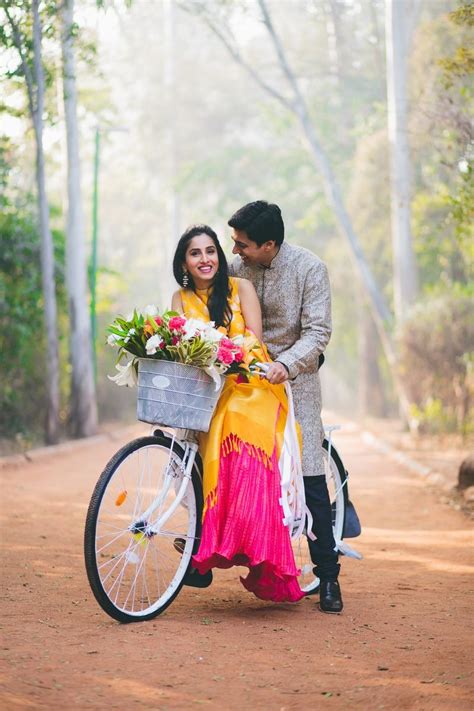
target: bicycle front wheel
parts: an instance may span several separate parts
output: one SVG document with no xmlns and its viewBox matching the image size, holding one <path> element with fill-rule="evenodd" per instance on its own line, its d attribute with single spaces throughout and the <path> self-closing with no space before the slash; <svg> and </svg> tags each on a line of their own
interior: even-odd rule
<svg viewBox="0 0 474 711">
<path fill-rule="evenodd" d="M 144 621 L 155 617 L 168 607 L 180 591 L 193 554 L 198 550 L 201 526 L 202 488 L 196 462 L 193 466 L 191 481 L 184 478 L 183 450 L 176 442 L 171 450 L 171 439 L 162 434 L 133 440 L 114 455 L 99 478 L 91 499 L 86 519 L 84 549 L 87 574 L 95 598 L 105 612 L 120 622 Z M 185 491 L 182 500 L 176 500 Z"/>
<path fill-rule="evenodd" d="M 346 505 L 348 499 L 347 482 L 347 474 L 339 454 L 333 444 L 328 454 L 329 443 L 326 438 L 322 444 L 326 479 L 332 510 L 333 535 L 336 541 L 343 539 Z M 301 589 L 308 594 L 316 592 L 319 587 L 319 580 L 313 573 L 314 564 L 310 556 L 306 536 L 302 535 L 293 543 L 296 565 L 302 570 L 299 579 Z"/>
</svg>

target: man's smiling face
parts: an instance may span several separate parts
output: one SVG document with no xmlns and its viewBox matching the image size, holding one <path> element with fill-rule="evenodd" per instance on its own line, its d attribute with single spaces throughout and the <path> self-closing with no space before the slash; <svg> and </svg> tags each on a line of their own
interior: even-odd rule
<svg viewBox="0 0 474 711">
<path fill-rule="evenodd" d="M 231 236 L 234 242 L 232 253 L 240 256 L 245 265 L 258 264 L 268 266 L 274 256 L 275 248 L 275 243 L 273 240 L 266 242 L 259 246 L 258 244 L 250 239 L 245 231 L 234 229 Z"/>
</svg>

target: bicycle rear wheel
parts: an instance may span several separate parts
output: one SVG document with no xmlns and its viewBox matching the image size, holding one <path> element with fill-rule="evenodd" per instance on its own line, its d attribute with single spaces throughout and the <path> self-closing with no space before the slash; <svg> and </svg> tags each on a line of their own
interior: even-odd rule
<svg viewBox="0 0 474 711">
<path fill-rule="evenodd" d="M 201 526 L 202 488 L 196 462 L 181 501 L 173 510 L 184 475 L 183 457 L 185 452 L 177 442 L 171 450 L 172 439 L 160 434 L 134 440 L 117 452 L 107 465 L 100 477 L 93 493 L 86 518 L 84 546 L 87 575 L 95 598 L 105 612 L 120 622 L 144 621 L 155 617 L 168 607 L 180 591 L 193 554 L 198 550 Z M 175 546 L 175 538 L 184 540 L 181 548 Z"/>
<path fill-rule="evenodd" d="M 327 486 L 332 508 L 332 518 L 334 538 L 338 541 L 343 539 L 346 504 L 348 499 L 347 482 L 347 474 L 341 459 L 333 444 L 328 458 L 329 443 L 326 438 L 322 444 Z M 303 535 L 293 542 L 293 546 L 297 567 L 301 569 L 299 580 L 300 587 L 308 594 L 316 592 L 319 586 L 319 580 L 313 573 L 314 564 L 310 556 L 306 536 Z"/>
</svg>

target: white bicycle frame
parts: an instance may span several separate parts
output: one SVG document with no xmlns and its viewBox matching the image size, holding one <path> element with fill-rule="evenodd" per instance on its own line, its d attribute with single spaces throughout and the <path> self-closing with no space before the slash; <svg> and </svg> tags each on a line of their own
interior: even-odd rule
<svg viewBox="0 0 474 711">
<path fill-rule="evenodd" d="M 153 524 L 147 524 L 143 532 L 145 536 L 161 533 L 164 525 L 182 503 L 184 497 L 192 477 L 192 472 L 198 450 L 198 445 L 194 432 L 190 430 L 184 430 L 184 439 L 177 439 L 176 434 L 172 434 L 169 455 L 164 477 L 165 481 L 162 489 L 147 509 L 138 516 L 137 521 L 149 521 L 155 512 L 164 504 L 171 486 L 177 486 L 177 476 L 173 469 L 174 447 L 176 442 L 184 451 L 183 459 L 179 460 L 182 473 L 181 478 L 174 501 L 168 509 L 161 514 Z M 293 539 L 299 538 L 306 528 L 310 531 L 307 535 L 314 537 L 311 531 L 312 525 L 312 519 L 304 500 L 304 486 L 298 486 L 299 503 L 296 508 L 299 513 L 296 518 L 291 515 L 288 503 L 292 504 L 296 495 L 295 487 L 290 486 L 290 491 L 287 484 L 287 488 L 282 487 L 282 497 L 280 501 L 284 511 L 283 522 L 290 527 L 290 534 Z M 340 425 L 333 425 L 323 428 L 328 442 L 327 458 L 328 464 L 328 470 L 332 471 L 330 467 L 332 444 L 332 432 L 342 429 Z M 335 547 L 341 552 L 352 557 L 361 558 L 360 554 L 338 539 Z M 268 368 L 268 363 L 257 363 L 253 369 L 265 372 Z M 336 498 L 347 482 L 347 477 L 335 493 Z M 134 529 L 136 521 L 129 526 L 130 531 Z M 306 527 L 306 516 L 308 516 L 308 523 Z"/>
<path fill-rule="evenodd" d="M 184 455 L 182 460 L 180 460 L 180 466 L 182 473 L 182 477 L 174 500 L 170 507 L 151 525 L 147 525 L 144 531 L 144 535 L 156 534 L 160 533 L 163 526 L 173 514 L 182 502 L 188 486 L 192 477 L 192 471 L 198 449 L 198 445 L 195 441 L 177 440 L 176 435 L 172 435 L 168 460 L 164 476 L 164 485 L 162 489 L 150 505 L 144 512 L 140 513 L 137 520 L 149 521 L 151 517 L 164 503 L 171 487 L 176 485 L 176 474 L 173 469 L 172 465 L 175 457 L 174 447 L 175 441 L 184 448 Z M 134 521 L 128 528 L 132 531 L 136 523 Z"/>
</svg>

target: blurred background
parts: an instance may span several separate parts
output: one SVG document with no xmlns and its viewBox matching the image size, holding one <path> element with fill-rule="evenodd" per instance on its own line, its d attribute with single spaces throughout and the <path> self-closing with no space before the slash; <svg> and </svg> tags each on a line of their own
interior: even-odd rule
<svg viewBox="0 0 474 711">
<path fill-rule="evenodd" d="M 332 284 L 334 329 L 322 374 L 325 406 L 353 418 L 395 419 L 414 433 L 452 433 L 465 440 L 473 433 L 473 336 L 472 317 L 473 217 L 473 3 L 450 0 L 143 0 L 120 2 L 2 0 L 0 4 L 2 85 L 0 126 L 1 246 L 1 446 L 4 453 L 65 437 L 92 434 L 103 422 L 134 420 L 135 394 L 108 381 L 116 355 L 106 344 L 106 326 L 115 316 L 152 303 L 167 308 L 174 287 L 170 266 L 176 240 L 190 222 L 207 222 L 217 231 L 230 257 L 229 216 L 244 203 L 261 198 L 281 205 L 288 241 L 314 251 L 327 263 Z"/>
</svg>

